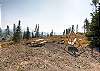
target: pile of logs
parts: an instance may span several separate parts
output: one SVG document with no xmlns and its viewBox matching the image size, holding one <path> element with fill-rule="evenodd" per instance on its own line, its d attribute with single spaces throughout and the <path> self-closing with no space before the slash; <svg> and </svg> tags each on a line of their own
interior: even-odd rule
<svg viewBox="0 0 100 71">
<path fill-rule="evenodd" d="M 43 39 L 35 39 L 37 40 L 33 40 L 32 42 L 27 42 L 26 45 L 33 47 L 40 47 L 44 45 L 46 45 L 44 44 L 48 42 Z"/>
<path fill-rule="evenodd" d="M 9 41 L 11 42 L 6 42 L 0 43 L 0 48 L 4 48 L 8 47 L 13 44 L 13 41 Z"/>
</svg>

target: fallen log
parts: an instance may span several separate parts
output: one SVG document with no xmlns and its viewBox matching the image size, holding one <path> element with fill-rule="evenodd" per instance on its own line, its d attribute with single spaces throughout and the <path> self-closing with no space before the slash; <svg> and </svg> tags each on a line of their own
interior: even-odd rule
<svg viewBox="0 0 100 71">
<path fill-rule="evenodd" d="M 33 47 L 40 47 L 44 45 L 46 45 L 44 44 L 48 42 L 43 39 L 38 39 L 36 40 L 35 40 L 31 42 L 27 42 L 26 45 Z"/>
</svg>

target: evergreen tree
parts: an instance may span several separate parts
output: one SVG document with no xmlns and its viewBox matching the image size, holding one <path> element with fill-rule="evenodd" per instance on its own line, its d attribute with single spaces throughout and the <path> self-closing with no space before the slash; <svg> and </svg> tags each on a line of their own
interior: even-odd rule
<svg viewBox="0 0 100 71">
<path fill-rule="evenodd" d="M 95 13 L 97 9 L 97 5 L 99 2 L 99 0 L 92 0 L 92 3 L 94 4 L 91 4 L 95 6 Z"/>
<path fill-rule="evenodd" d="M 64 29 L 63 35 L 65 35 L 65 31 Z"/>
<path fill-rule="evenodd" d="M 6 36 L 10 35 L 10 32 L 8 24 L 7 27 L 5 30 L 5 32 Z"/>
<path fill-rule="evenodd" d="M 0 37 L 2 37 L 2 30 L 0 26 Z"/>
<path fill-rule="evenodd" d="M 37 31 L 37 25 L 36 23 L 35 32 Z"/>
<path fill-rule="evenodd" d="M 23 39 L 27 38 L 26 37 L 26 32 L 24 30 L 23 35 Z"/>
<path fill-rule="evenodd" d="M 20 25 L 21 23 L 20 19 L 17 27 L 19 29 L 17 29 L 19 33 L 19 38 L 21 39 L 22 38 L 21 27 Z"/>
<path fill-rule="evenodd" d="M 3 36 L 6 40 L 10 40 L 11 35 L 10 34 L 9 26 L 7 24 L 7 27 L 4 32 L 3 35 Z"/>
<path fill-rule="evenodd" d="M 78 31 L 78 25 L 77 23 L 76 30 L 76 34 Z"/>
<path fill-rule="evenodd" d="M 53 36 L 53 28 L 50 34 L 50 36 Z"/>
<path fill-rule="evenodd" d="M 68 28 L 68 35 L 71 31 L 71 28 L 72 27 Z"/>
<path fill-rule="evenodd" d="M 43 37 L 43 31 L 41 34 L 41 37 Z"/>
<path fill-rule="evenodd" d="M 71 32 L 74 32 L 74 25 L 72 25 Z"/>
<path fill-rule="evenodd" d="M 84 32 L 85 34 L 85 23 L 83 26 Z"/>
<path fill-rule="evenodd" d="M 91 41 L 91 45 L 95 46 L 100 47 L 100 19 L 99 21 L 100 13 L 100 8 L 98 12 L 97 10 L 97 4 L 94 3 L 95 6 L 96 4 L 95 8 L 96 6 L 96 11 L 95 9 L 96 12 L 91 13 L 92 18 L 89 28 L 90 26 L 89 30 L 91 31 L 89 31 L 87 36 L 90 37 L 92 37 Z M 100 7 L 100 2 L 99 4 L 99 9 Z"/>
<path fill-rule="evenodd" d="M 34 38 L 35 37 L 33 31 L 32 34 L 32 38 Z"/>
<path fill-rule="evenodd" d="M 35 32 L 35 37 L 39 37 L 39 24 L 37 25 L 36 23 Z"/>
<path fill-rule="evenodd" d="M 68 33 L 68 29 L 66 29 L 66 36 Z"/>
<path fill-rule="evenodd" d="M 49 34 L 47 32 L 47 37 L 49 37 Z"/>
<path fill-rule="evenodd" d="M 39 23 L 38 26 L 37 31 L 37 35 L 39 38 Z"/>
<path fill-rule="evenodd" d="M 13 41 L 15 39 L 16 27 L 15 23 L 13 26 Z"/>
<path fill-rule="evenodd" d="M 26 35 L 26 39 L 29 39 L 30 38 L 30 34 L 29 27 L 27 27 Z"/>
<path fill-rule="evenodd" d="M 16 25 L 14 23 L 13 28 L 13 34 L 15 34 L 16 30 Z"/>
<path fill-rule="evenodd" d="M 22 38 L 21 33 L 21 26 L 20 25 L 21 21 L 19 19 L 18 26 L 16 28 L 15 32 L 13 36 L 13 41 L 16 42 L 20 42 L 21 38 Z M 14 28 L 13 27 L 13 29 L 14 29 Z"/>
<path fill-rule="evenodd" d="M 99 14 L 100 12 L 97 13 L 93 15 L 95 16 L 92 16 L 92 20 L 90 26 L 90 33 L 89 31 L 88 36 L 93 37 L 91 44 L 95 46 L 100 46 L 100 25 L 98 21 L 99 21 Z"/>
<path fill-rule="evenodd" d="M 84 26 L 85 32 L 87 32 L 88 34 L 89 30 L 89 26 L 90 24 L 88 20 L 87 21 L 87 17 L 84 22 Z"/>
</svg>

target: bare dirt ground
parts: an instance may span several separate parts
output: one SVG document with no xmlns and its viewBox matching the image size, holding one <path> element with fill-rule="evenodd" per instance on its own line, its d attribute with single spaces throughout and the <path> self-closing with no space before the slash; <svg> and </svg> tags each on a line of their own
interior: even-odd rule
<svg viewBox="0 0 100 71">
<path fill-rule="evenodd" d="M 91 52 L 89 48 L 87 48 L 87 50 L 82 54 L 78 57 L 74 57 L 72 56 L 64 50 L 63 49 L 65 46 L 63 44 L 47 43 L 45 44 L 47 45 L 40 47 L 29 47 L 25 45 L 20 44 L 14 45 L 10 45 L 9 47 L 5 48 L 0 48 L 0 71 L 100 71 L 100 52 L 97 57 L 99 58 L 95 58 L 91 56 Z"/>
</svg>

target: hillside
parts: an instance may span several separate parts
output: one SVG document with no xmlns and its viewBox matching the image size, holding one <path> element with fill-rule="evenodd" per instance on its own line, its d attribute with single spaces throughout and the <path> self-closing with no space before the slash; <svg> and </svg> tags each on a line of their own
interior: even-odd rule
<svg viewBox="0 0 100 71">
<path fill-rule="evenodd" d="M 73 56 L 68 53 L 63 49 L 65 46 L 64 44 L 50 43 L 46 43 L 44 46 L 40 47 L 31 47 L 24 45 L 21 44 L 11 45 L 9 47 L 5 48 L 0 48 L 0 71 L 99 71 L 100 69 L 100 59 L 99 54 L 100 56 L 100 53 L 98 53 L 99 55 L 96 57 L 98 57 L 96 60 L 95 58 L 91 56 L 91 52 L 90 48 L 86 48 L 86 51 L 80 55 L 81 56 L 75 57 Z M 95 50 L 94 52 L 96 52 Z"/>
</svg>

